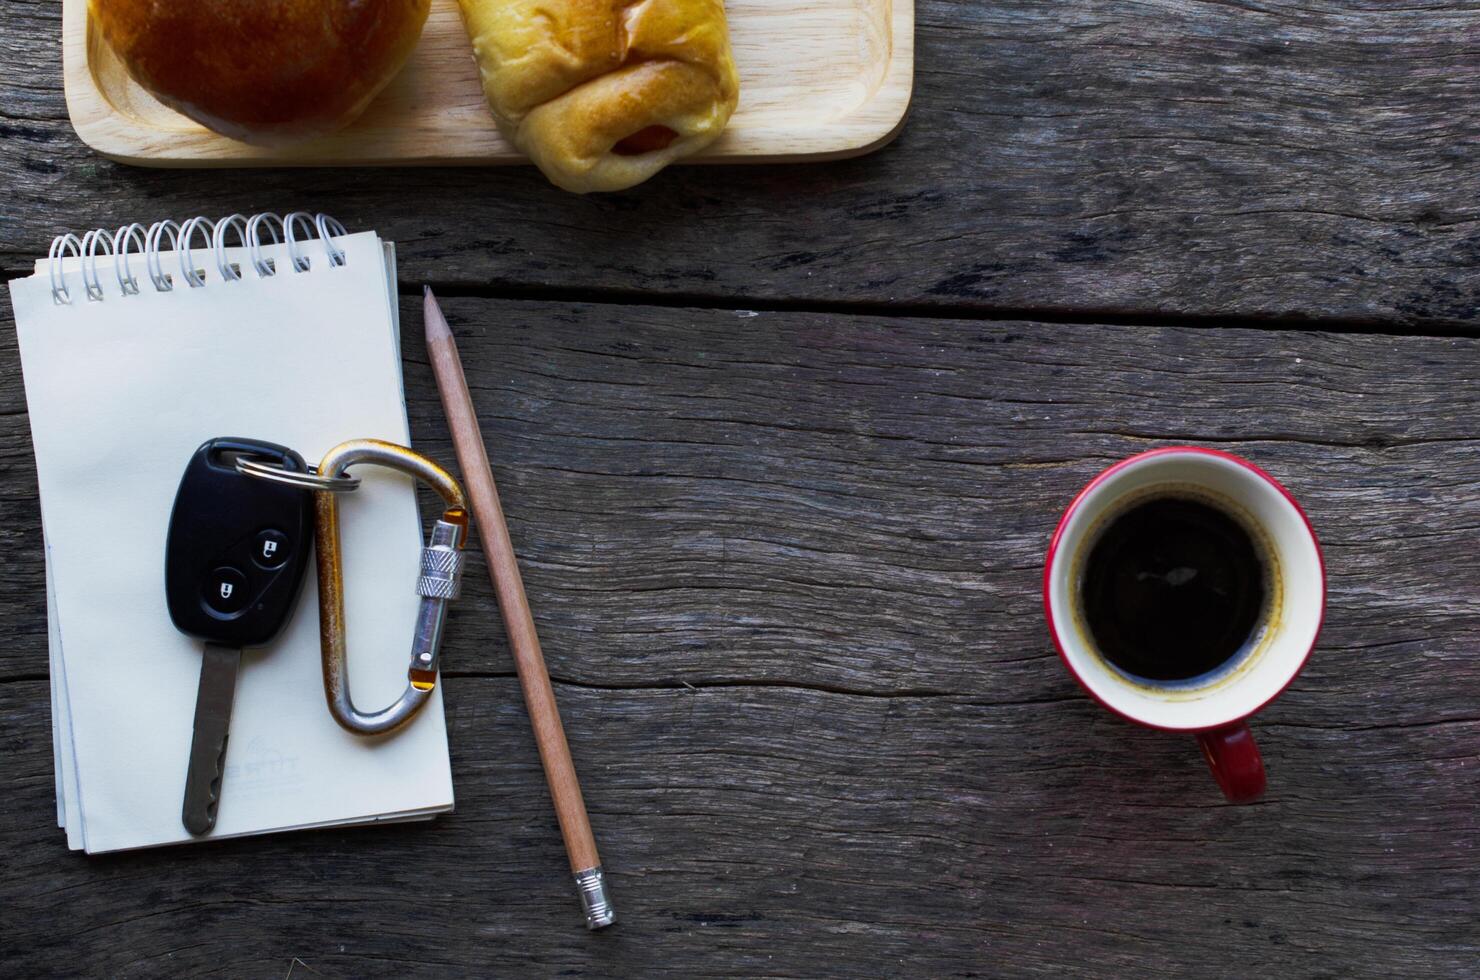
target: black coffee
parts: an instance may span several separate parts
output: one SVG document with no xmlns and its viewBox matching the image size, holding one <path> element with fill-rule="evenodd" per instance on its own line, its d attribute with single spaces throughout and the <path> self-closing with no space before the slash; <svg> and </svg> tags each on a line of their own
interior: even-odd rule
<svg viewBox="0 0 1480 980">
<path fill-rule="evenodd" d="M 1186 680 L 1206 674 L 1229 662 L 1246 648 L 1263 618 L 1269 585 L 1265 560 L 1253 537 L 1237 519 L 1213 506 L 1192 498 L 1167 496 L 1140 503 L 1113 519 L 1090 549 L 1082 577 L 1083 612 L 1092 638 L 1103 656 L 1126 673 L 1154 681 Z"/>
</svg>

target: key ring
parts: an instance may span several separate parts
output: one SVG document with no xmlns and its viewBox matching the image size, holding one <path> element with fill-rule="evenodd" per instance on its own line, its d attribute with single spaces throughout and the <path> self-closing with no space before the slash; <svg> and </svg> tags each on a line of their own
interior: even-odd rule
<svg viewBox="0 0 1480 980">
<path fill-rule="evenodd" d="M 360 484 L 359 478 L 346 475 L 331 477 L 320 476 L 317 468 L 311 468 L 306 472 L 287 470 L 282 465 L 243 455 L 236 458 L 235 467 L 238 472 L 251 477 L 300 489 L 338 493 L 356 490 Z"/>
<path fill-rule="evenodd" d="M 408 722 L 425 704 L 434 688 L 447 602 L 458 596 L 469 520 L 465 495 L 457 481 L 436 463 L 404 447 L 380 440 L 362 439 L 343 443 L 330 450 L 318 464 L 316 480 L 340 481 L 349 465 L 372 463 L 407 474 L 436 490 L 446 505 L 443 516 L 434 523 L 428 543 L 423 547 L 417 591 L 421 598 L 414 630 L 407 686 L 398 701 L 373 713 L 358 710 L 351 697 L 348 681 L 344 595 L 339 526 L 338 482 L 315 490 L 315 536 L 323 677 L 330 713 L 342 728 L 362 736 L 390 733 Z"/>
</svg>

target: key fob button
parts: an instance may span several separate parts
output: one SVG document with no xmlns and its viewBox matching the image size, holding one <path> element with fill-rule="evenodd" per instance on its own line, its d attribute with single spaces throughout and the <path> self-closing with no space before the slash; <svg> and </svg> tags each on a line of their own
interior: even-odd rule
<svg viewBox="0 0 1480 980">
<path fill-rule="evenodd" d="M 214 570 L 207 580 L 204 595 L 206 604 L 217 613 L 224 615 L 231 615 L 239 612 L 247 606 L 249 599 L 247 578 L 241 571 L 230 566 L 223 566 Z"/>
<path fill-rule="evenodd" d="M 291 550 L 288 536 L 282 531 L 272 528 L 261 530 L 255 537 L 253 552 L 255 563 L 264 568 L 270 570 L 282 567 L 289 559 Z"/>
</svg>

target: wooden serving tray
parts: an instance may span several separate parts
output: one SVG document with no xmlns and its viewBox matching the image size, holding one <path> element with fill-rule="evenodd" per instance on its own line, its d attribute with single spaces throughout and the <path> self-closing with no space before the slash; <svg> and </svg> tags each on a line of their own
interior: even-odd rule
<svg viewBox="0 0 1480 980">
<path fill-rule="evenodd" d="M 84 142 L 109 158 L 132 164 L 167 167 L 436 164 L 473 165 L 517 163 L 525 159 L 499 135 L 485 104 L 475 62 L 454 0 L 434 0 L 422 39 L 405 69 L 358 120 L 337 134 L 284 149 L 257 148 L 215 134 L 167 108 L 134 83 L 89 21 L 86 0 L 64 0 L 63 21 L 65 92 L 71 121 Z M 913 77 L 914 0 L 727 0 L 734 56 L 741 76 L 740 105 L 723 136 L 704 153 L 685 162 L 767 162 L 835 159 L 867 153 L 888 142 L 900 128 L 909 102 Z"/>
</svg>

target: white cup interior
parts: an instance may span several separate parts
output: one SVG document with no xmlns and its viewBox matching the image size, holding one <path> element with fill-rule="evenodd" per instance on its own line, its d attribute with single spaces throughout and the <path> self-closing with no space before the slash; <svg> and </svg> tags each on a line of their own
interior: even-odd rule
<svg viewBox="0 0 1480 980">
<path fill-rule="evenodd" d="M 1193 731 L 1225 725 L 1256 712 L 1281 692 L 1299 671 L 1315 641 L 1324 612 L 1324 573 L 1317 540 L 1300 508 L 1276 481 L 1250 464 L 1223 453 L 1189 448 L 1155 451 L 1132 458 L 1104 472 L 1075 500 L 1060 525 L 1046 570 L 1045 593 L 1051 627 L 1063 658 L 1084 687 L 1107 707 L 1135 721 L 1158 728 Z M 1166 685 L 1127 676 L 1107 662 L 1095 648 L 1077 608 L 1076 591 L 1085 553 L 1108 519 L 1125 506 L 1127 499 L 1154 493 L 1161 486 L 1189 488 L 1231 504 L 1252 524 L 1273 556 L 1280 598 L 1273 608 L 1265 637 L 1240 663 L 1203 683 Z"/>
</svg>

